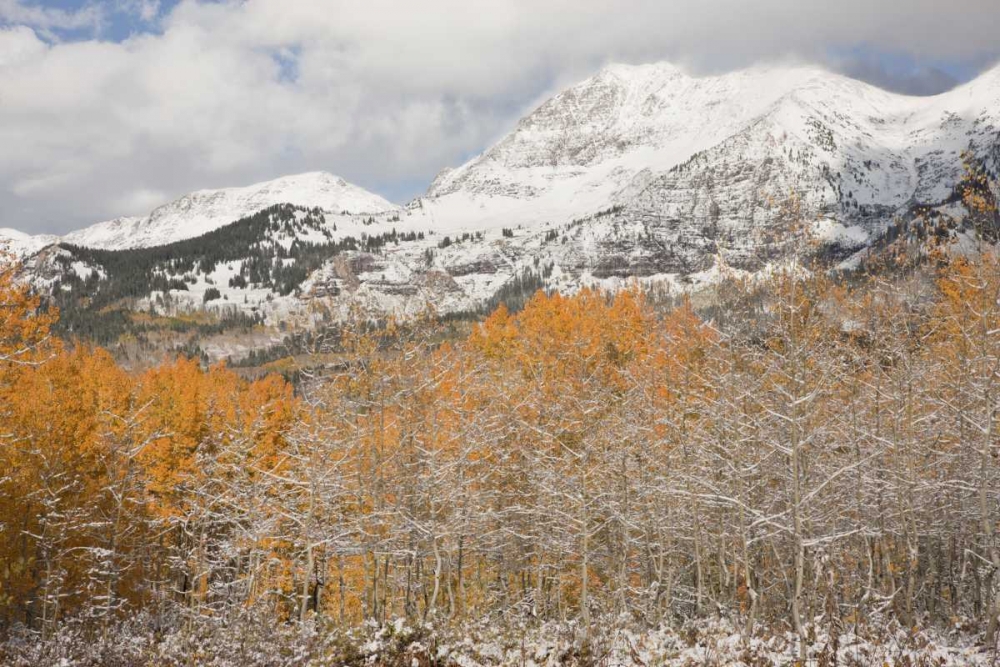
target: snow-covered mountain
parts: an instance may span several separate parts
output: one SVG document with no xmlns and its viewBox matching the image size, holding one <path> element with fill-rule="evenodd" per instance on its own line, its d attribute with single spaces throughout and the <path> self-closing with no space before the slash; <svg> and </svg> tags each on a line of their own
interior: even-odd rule
<svg viewBox="0 0 1000 667">
<path fill-rule="evenodd" d="M 807 246 L 833 262 L 851 262 L 885 234 L 894 221 L 908 218 L 917 208 L 961 215 L 953 194 L 964 173 L 963 155 L 995 176 L 1000 169 L 1000 67 L 953 91 L 933 97 L 905 97 L 813 67 L 758 67 L 718 76 L 697 77 L 665 63 L 639 66 L 613 65 L 546 101 L 492 147 L 460 167 L 442 172 L 424 196 L 401 208 L 328 174 L 305 174 L 244 188 L 193 193 L 142 218 L 111 221 L 66 236 L 65 241 L 94 248 L 141 248 L 193 238 L 277 204 L 296 204 L 302 224 L 245 225 L 237 230 L 241 244 L 250 228 L 268 237 L 202 272 L 202 259 L 181 277 L 187 287 L 135 300 L 135 307 L 250 309 L 271 319 L 337 317 L 358 306 L 376 313 L 412 314 L 429 306 L 443 313 L 480 308 L 498 297 L 542 287 L 571 290 L 590 283 L 614 289 L 632 278 L 673 289 L 716 278 L 722 263 L 731 270 L 758 271 L 803 246 L 790 246 L 789 226 L 795 217 L 809 221 L 819 246 Z M 79 277 L 105 275 L 102 256 L 67 257 L 63 251 L 39 255 L 57 257 Z M 268 279 L 251 253 L 254 247 L 273 249 Z M 291 252 L 297 236 L 320 249 Z M 59 274 L 34 261 L 51 285 Z M 172 275 L 177 262 L 156 269 Z M 206 299 L 217 288 L 222 299 Z"/>
<path fill-rule="evenodd" d="M 616 205 L 624 208 L 618 218 L 627 223 L 642 223 L 642 228 L 692 267 L 702 267 L 721 251 L 732 264 L 756 269 L 779 249 L 788 198 L 795 193 L 805 215 L 816 220 L 815 231 L 827 241 L 859 248 L 880 233 L 892 219 L 917 205 L 937 205 L 949 198 L 963 173 L 961 152 L 968 150 L 989 169 L 996 170 L 1000 103 L 1000 69 L 991 70 L 970 83 L 937 97 L 904 97 L 821 69 L 809 67 L 760 67 L 713 77 L 692 77 L 670 64 L 634 66 L 613 65 L 545 102 L 492 148 L 462 166 L 439 175 L 420 204 L 427 214 L 450 227 L 471 216 L 475 227 L 566 222 Z"/>
<path fill-rule="evenodd" d="M 21 258 L 35 253 L 43 248 L 59 241 L 59 237 L 51 235 L 30 235 L 14 229 L 6 228 L 0 228 L 0 252 L 10 254 L 17 258 Z"/>
<path fill-rule="evenodd" d="M 348 212 L 354 214 L 382 213 L 397 208 L 386 200 L 327 172 L 311 172 L 281 178 L 244 187 L 197 191 L 157 208 L 146 217 L 124 217 L 98 224 L 66 235 L 63 240 L 73 244 L 96 248 L 117 249 L 156 246 L 198 236 L 277 204 L 290 203 L 334 213 Z"/>
</svg>

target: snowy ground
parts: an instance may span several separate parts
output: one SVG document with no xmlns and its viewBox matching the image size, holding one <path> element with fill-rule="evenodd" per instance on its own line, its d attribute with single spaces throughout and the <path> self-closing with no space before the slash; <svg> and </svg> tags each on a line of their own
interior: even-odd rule
<svg viewBox="0 0 1000 667">
<path fill-rule="evenodd" d="M 771 633 L 747 639 L 726 620 L 714 619 L 690 621 L 677 628 L 637 629 L 630 623 L 612 618 L 598 624 L 586 640 L 579 625 L 571 622 L 542 624 L 504 623 L 491 620 L 448 628 L 398 619 L 381 627 L 373 623 L 347 631 L 314 623 L 306 626 L 274 624 L 273 619 L 245 620 L 228 625 L 208 621 L 195 623 L 191 631 L 163 635 L 154 641 L 149 619 L 140 618 L 113 634 L 107 643 L 89 640 L 67 628 L 44 645 L 27 636 L 15 637 L 0 645 L 0 664 L 16 666 L 149 665 L 283 666 L 388 665 L 403 667 L 550 667 L 570 665 L 694 667 L 732 665 L 750 667 L 797 665 L 797 646 L 793 636 Z M 976 644 L 974 637 L 937 630 L 913 632 L 885 627 L 857 634 L 847 629 L 837 633 L 817 631 L 809 644 L 807 665 L 858 667 L 944 667 L 997 665 L 997 655 Z"/>
</svg>

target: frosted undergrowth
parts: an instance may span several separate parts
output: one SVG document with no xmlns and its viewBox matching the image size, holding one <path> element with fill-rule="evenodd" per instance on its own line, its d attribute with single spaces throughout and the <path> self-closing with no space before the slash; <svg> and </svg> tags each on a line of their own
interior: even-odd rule
<svg viewBox="0 0 1000 667">
<path fill-rule="evenodd" d="M 304 626 L 277 623 L 268 618 L 244 619 L 228 624 L 206 620 L 182 624 L 185 630 L 158 631 L 152 619 L 140 616 L 115 629 L 107 641 L 85 636 L 68 625 L 45 643 L 30 635 L 14 632 L 0 648 L 0 664 L 14 667 L 52 665 L 63 667 L 133 665 L 289 666 L 500 667 L 554 667 L 558 665 L 669 667 L 726 666 L 765 667 L 797 664 L 797 642 L 791 633 L 764 633 L 748 638 L 726 619 L 707 619 L 644 629 L 622 619 L 602 619 L 587 638 L 575 622 L 509 623 L 492 620 L 451 624 L 397 620 L 381 625 L 370 623 L 348 630 L 316 622 Z M 886 628 L 864 633 L 814 631 L 808 647 L 808 665 L 856 667 L 878 666 L 933 667 L 984 666 L 997 664 L 995 654 L 978 644 L 975 636 L 939 630 L 910 631 Z"/>
</svg>

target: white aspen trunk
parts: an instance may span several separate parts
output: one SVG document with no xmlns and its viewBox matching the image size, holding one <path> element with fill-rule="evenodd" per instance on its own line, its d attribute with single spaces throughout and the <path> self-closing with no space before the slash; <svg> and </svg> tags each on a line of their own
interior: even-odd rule
<svg viewBox="0 0 1000 667">
<path fill-rule="evenodd" d="M 299 617 L 300 624 L 304 625 L 307 617 L 309 600 L 309 584 L 312 574 L 314 565 L 313 558 L 313 548 L 310 543 L 306 548 L 306 554 L 305 565 L 301 590 Z"/>
</svg>

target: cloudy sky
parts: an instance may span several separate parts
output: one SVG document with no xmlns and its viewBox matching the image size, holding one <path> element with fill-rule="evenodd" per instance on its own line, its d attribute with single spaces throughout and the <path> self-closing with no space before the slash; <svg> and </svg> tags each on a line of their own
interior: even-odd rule
<svg viewBox="0 0 1000 667">
<path fill-rule="evenodd" d="M 120 215 L 139 214 L 192 189 L 246 184 L 300 171 L 328 170 L 401 203 L 422 191 L 441 168 L 459 164 L 505 133 L 524 113 L 554 91 L 587 76 L 606 62 L 676 61 L 695 72 L 721 72 L 762 61 L 789 59 L 816 62 L 887 88 L 914 94 L 934 94 L 975 76 L 1000 56 L 995 30 L 1000 21 L 998 0 L 544 0 L 181 0 L 0 0 L 0 226 L 31 232 L 61 232 Z"/>
</svg>

